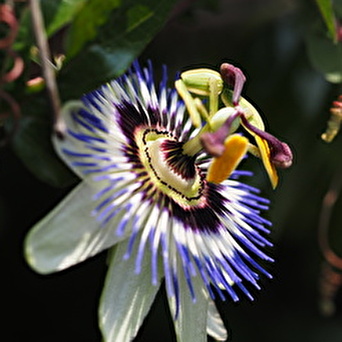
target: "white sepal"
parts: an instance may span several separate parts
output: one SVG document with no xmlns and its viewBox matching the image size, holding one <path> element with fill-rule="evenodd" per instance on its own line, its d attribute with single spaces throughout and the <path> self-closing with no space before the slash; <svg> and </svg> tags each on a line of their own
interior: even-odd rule
<svg viewBox="0 0 342 342">
<path fill-rule="evenodd" d="M 195 303 L 191 297 L 191 296 L 183 271 L 179 269 L 182 267 L 179 265 L 177 274 L 179 283 L 179 312 L 177 317 L 175 316 L 176 312 L 176 302 L 174 297 L 168 298 L 171 312 L 173 316 L 176 334 L 177 338 L 177 342 L 207 342 L 207 324 L 208 302 L 209 300 L 208 295 L 202 280 L 198 275 L 191 278 L 193 287 L 196 297 Z"/>
<path fill-rule="evenodd" d="M 209 300 L 208 309 L 207 329 L 207 333 L 216 340 L 219 341 L 226 341 L 228 336 L 227 331 L 221 318 L 219 313 L 213 300 Z"/>
<path fill-rule="evenodd" d="M 127 250 L 127 242 L 122 242 L 117 247 L 110 257 L 109 267 L 103 292 L 101 298 L 99 310 L 99 318 L 100 326 L 105 342 L 131 342 L 136 335 L 150 309 L 160 285 L 160 279 L 163 273 L 159 271 L 159 277 L 157 285 L 152 285 L 151 264 L 151 255 L 150 250 L 146 248 L 145 255 L 142 262 L 140 274 L 136 274 L 136 261 L 135 257 L 138 244 L 135 246 L 129 259 L 123 260 Z"/>
</svg>

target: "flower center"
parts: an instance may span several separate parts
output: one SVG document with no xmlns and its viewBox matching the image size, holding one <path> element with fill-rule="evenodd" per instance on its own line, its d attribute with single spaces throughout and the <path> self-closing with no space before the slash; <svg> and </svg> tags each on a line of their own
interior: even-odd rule
<svg viewBox="0 0 342 342">
<path fill-rule="evenodd" d="M 200 201 L 203 188 L 203 178 L 201 175 L 200 170 L 195 164 L 195 158 L 187 155 L 183 154 L 182 145 L 169 133 L 165 131 L 159 131 L 155 129 L 140 129 L 136 134 L 136 139 L 139 150 L 140 158 L 153 184 L 156 188 L 170 197 L 182 206 L 188 206 L 197 205 Z"/>
</svg>

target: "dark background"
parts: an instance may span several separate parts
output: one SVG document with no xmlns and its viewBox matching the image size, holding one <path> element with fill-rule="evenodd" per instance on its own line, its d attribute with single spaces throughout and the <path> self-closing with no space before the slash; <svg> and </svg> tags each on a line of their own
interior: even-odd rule
<svg viewBox="0 0 342 342">
<path fill-rule="evenodd" d="M 236 342 L 304 342 L 342 342 L 342 288 L 336 299 L 336 313 L 331 317 L 322 317 L 318 305 L 319 294 L 318 289 L 322 257 L 317 240 L 318 221 L 323 198 L 334 174 L 340 170 L 342 137 L 338 136 L 333 143 L 327 144 L 319 139 L 326 126 L 330 104 L 341 92 L 338 86 L 329 84 L 320 73 L 312 68 L 305 44 L 305 36 L 307 15 L 298 5 L 298 1 L 273 0 L 230 0 L 219 2 L 219 7 L 197 9 L 185 1 L 184 9 L 179 8 L 169 22 L 144 51 L 140 61 L 151 59 L 157 70 L 163 63 L 168 65 L 171 78 L 178 70 L 198 66 L 208 66 L 216 68 L 225 60 L 242 68 L 248 77 L 244 93 L 259 108 L 266 118 L 269 131 L 289 143 L 294 152 L 294 164 L 291 169 L 280 171 L 280 186 L 273 193 L 259 162 L 255 167 L 256 176 L 254 182 L 272 202 L 268 216 L 273 222 L 272 242 L 276 245 L 271 252 L 276 261 L 270 268 L 274 280 L 262 280 L 262 291 L 255 293 L 255 302 L 242 299 L 240 303 L 218 303 L 230 335 L 229 340 Z M 47 276 L 36 275 L 25 263 L 22 252 L 23 239 L 32 225 L 53 207 L 71 189 L 56 189 L 41 182 L 30 173 L 12 151 L 9 145 L 0 151 L 0 213 L 1 307 L 2 319 L 0 341 L 24 341 L 46 342 L 69 341 L 91 342 L 102 341 L 97 324 L 97 307 L 106 271 L 105 253 L 61 273 Z M 175 338 L 164 294 L 162 290 L 135 342 L 174 342 Z M 331 245 L 342 256 L 341 200 L 336 205 L 331 224 Z"/>
</svg>

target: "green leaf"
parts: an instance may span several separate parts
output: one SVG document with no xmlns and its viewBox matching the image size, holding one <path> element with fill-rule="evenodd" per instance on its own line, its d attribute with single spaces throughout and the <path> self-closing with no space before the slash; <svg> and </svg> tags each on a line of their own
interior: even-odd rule
<svg viewBox="0 0 342 342">
<path fill-rule="evenodd" d="M 43 106 L 35 101 L 31 101 L 29 108 L 36 111 L 33 116 L 32 113 L 23 113 L 23 117 L 20 122 L 20 126 L 13 139 L 12 146 L 17 155 L 32 173 L 41 180 L 53 186 L 60 187 L 71 185 L 77 181 L 77 177 L 70 170 L 57 155 L 53 148 L 51 140 L 51 124 L 47 115 L 48 109 L 43 113 Z M 23 111 L 26 106 L 22 106 Z"/>
<path fill-rule="evenodd" d="M 76 16 L 72 24 L 69 34 L 67 44 L 67 57 L 73 57 L 80 51 L 87 42 L 93 40 L 97 35 L 99 27 L 106 23 L 113 10 L 118 8 L 121 4 L 121 0 L 93 0 L 91 1 L 83 1 L 83 6 Z"/>
<path fill-rule="evenodd" d="M 337 32 L 335 20 L 335 16 L 332 1 L 330 0 L 316 0 L 318 6 L 324 20 L 329 32 L 335 43 L 337 42 Z"/>
<path fill-rule="evenodd" d="M 134 6 L 127 11 L 127 32 L 134 30 L 137 27 L 145 21 L 147 20 L 153 15 L 153 11 L 146 6 L 140 4 L 136 4 L 138 5 Z"/>
<path fill-rule="evenodd" d="M 40 2 L 42 12 L 46 29 L 47 36 L 50 37 L 60 29 L 71 22 L 86 0 L 45 0 Z M 19 31 L 14 46 L 15 51 L 22 50 L 35 44 L 35 36 L 32 28 L 30 8 L 26 6 L 20 13 L 20 20 Z"/>
<path fill-rule="evenodd" d="M 333 5 L 336 17 L 339 18 L 341 18 L 342 16 L 342 2 L 339 0 L 338 1 L 334 1 Z"/>
<path fill-rule="evenodd" d="M 48 36 L 50 36 L 60 29 L 64 26 L 71 22 L 80 10 L 85 2 L 85 0 L 59 0 L 61 1 L 52 0 L 46 1 L 46 0 L 42 2 L 43 11 L 47 12 L 48 6 L 51 13 L 51 18 L 46 24 L 46 28 Z"/>
<path fill-rule="evenodd" d="M 315 69 L 322 73 L 329 82 L 334 83 L 342 83 L 342 43 L 335 44 L 329 39 L 318 31 L 312 30 L 307 35 L 306 39 L 308 54 L 312 64 Z"/>
<path fill-rule="evenodd" d="M 33 44 L 34 40 L 34 33 L 32 27 L 30 12 L 29 8 L 28 7 L 23 9 L 19 15 L 19 24 L 17 36 L 15 41 L 12 47 L 14 51 L 21 51 L 25 49 L 27 49 Z"/>
<path fill-rule="evenodd" d="M 59 75 L 59 83 L 62 99 L 65 100 L 78 98 L 84 93 L 94 89 L 106 82 L 121 75 L 139 55 L 146 46 L 161 28 L 167 19 L 168 15 L 176 0 L 141 0 L 138 5 L 135 0 L 127 0 L 118 8 L 110 12 L 107 17 L 107 22 L 102 25 L 97 27 L 96 36 L 93 40 L 87 43 L 79 54 L 66 62 Z"/>
</svg>

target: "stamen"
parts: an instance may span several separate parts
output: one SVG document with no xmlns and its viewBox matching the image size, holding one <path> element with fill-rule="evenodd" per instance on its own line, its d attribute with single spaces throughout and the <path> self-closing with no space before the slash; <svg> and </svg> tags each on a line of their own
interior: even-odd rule
<svg viewBox="0 0 342 342">
<path fill-rule="evenodd" d="M 196 107 L 196 104 L 190 93 L 185 85 L 182 80 L 177 80 L 175 83 L 175 89 L 176 87 L 178 93 L 182 98 L 185 104 L 192 122 L 195 127 L 200 127 L 201 125 L 201 117 L 199 112 Z"/>
<path fill-rule="evenodd" d="M 222 125 L 216 132 L 212 133 L 206 133 L 202 134 L 201 138 L 201 142 L 205 150 L 211 155 L 217 157 L 221 156 L 225 150 L 225 140 L 232 131 L 232 127 L 234 122 L 241 116 L 238 110 L 234 110 Z"/>
<path fill-rule="evenodd" d="M 275 167 L 283 168 L 287 168 L 291 166 L 293 157 L 292 152 L 289 146 L 285 143 L 280 141 L 272 135 L 253 126 L 252 126 L 244 116 L 241 116 L 242 124 L 251 135 L 253 135 L 259 148 L 261 156 L 263 163 L 271 181 L 273 188 L 277 187 L 278 179 L 277 173 Z"/>
<path fill-rule="evenodd" d="M 273 189 L 277 188 L 278 182 L 278 175 L 274 164 L 271 163 L 270 156 L 271 153 L 270 150 L 268 143 L 257 135 L 254 135 L 254 137 L 258 146 L 260 152 L 261 158 L 272 185 Z"/>
<path fill-rule="evenodd" d="M 253 126 L 249 124 L 248 120 L 243 116 L 241 116 L 243 126 L 254 136 L 258 136 L 262 139 L 268 142 L 270 149 L 270 159 L 273 164 L 277 167 L 282 168 L 287 168 L 291 166 L 293 157 L 292 152 L 290 148 L 286 143 L 282 142 L 272 135 Z"/>
<path fill-rule="evenodd" d="M 224 147 L 223 148 L 224 141 L 228 134 L 236 130 L 238 126 L 237 121 L 239 121 L 238 117 L 238 113 L 236 109 L 231 107 L 226 107 L 220 109 L 207 123 L 198 133 L 196 136 L 184 143 L 183 147 L 183 151 L 186 155 L 192 156 L 200 152 L 203 148 L 210 154 L 214 156 L 218 156 L 222 154 Z"/>
<path fill-rule="evenodd" d="M 246 78 L 243 73 L 240 69 L 228 63 L 223 63 L 220 68 L 220 71 L 222 79 L 229 85 L 233 86 L 233 97 L 232 99 L 234 107 L 238 105 L 242 90 L 244 84 L 246 80 Z"/>
<path fill-rule="evenodd" d="M 212 163 L 209 168 L 207 178 L 208 182 L 220 183 L 229 177 L 229 176 L 237 167 L 247 152 L 249 143 L 247 138 L 236 134 L 230 136 L 225 140 L 224 147 L 224 151 L 222 155 L 214 159 Z"/>
</svg>

